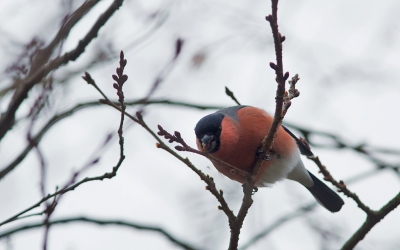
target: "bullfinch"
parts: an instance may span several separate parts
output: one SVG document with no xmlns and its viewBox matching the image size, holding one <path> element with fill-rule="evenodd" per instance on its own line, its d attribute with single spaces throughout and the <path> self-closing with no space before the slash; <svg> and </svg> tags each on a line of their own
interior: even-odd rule
<svg viewBox="0 0 400 250">
<path fill-rule="evenodd" d="M 258 151 L 261 146 L 261 142 L 268 132 L 273 121 L 273 117 L 263 110 L 255 107 L 242 105 L 225 108 L 201 118 L 195 128 L 196 139 L 197 146 L 200 151 L 207 152 L 225 162 L 239 169 L 250 172 L 252 168 L 257 160 Z M 339 211 L 344 203 L 342 199 L 333 191 L 311 173 L 306 170 L 300 157 L 300 153 L 310 156 L 312 156 L 312 152 L 292 133 L 288 129 L 282 125 L 278 130 L 272 146 L 268 160 L 263 161 L 256 177 L 255 185 L 258 187 L 265 187 L 285 178 L 296 181 L 306 187 L 321 205 L 330 211 L 335 212 Z M 217 170 L 231 179 L 241 183 L 245 183 L 245 177 L 213 161 L 213 164 Z"/>
</svg>

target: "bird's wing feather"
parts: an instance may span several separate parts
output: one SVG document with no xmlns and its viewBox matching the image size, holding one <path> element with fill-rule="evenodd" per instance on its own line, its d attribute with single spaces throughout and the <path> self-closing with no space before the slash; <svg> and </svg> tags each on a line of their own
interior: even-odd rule
<svg viewBox="0 0 400 250">
<path fill-rule="evenodd" d="M 287 133 L 292 137 L 294 138 L 300 150 L 301 154 L 308 156 L 313 156 L 313 154 L 311 150 L 299 139 L 287 128 L 283 125 L 282 126 Z"/>
<path fill-rule="evenodd" d="M 314 186 L 310 187 L 306 187 L 313 195 L 319 203 L 327 209 L 332 212 L 338 212 L 341 208 L 343 206 L 344 202 L 338 194 L 326 185 L 311 173 L 309 171 L 309 174 L 313 180 L 314 184 Z"/>
</svg>

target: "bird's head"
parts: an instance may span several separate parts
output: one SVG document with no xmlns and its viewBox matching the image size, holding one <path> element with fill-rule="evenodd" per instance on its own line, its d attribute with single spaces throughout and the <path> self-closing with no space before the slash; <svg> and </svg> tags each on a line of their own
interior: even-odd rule
<svg viewBox="0 0 400 250">
<path fill-rule="evenodd" d="M 195 132 L 197 139 L 198 145 L 202 151 L 206 152 L 211 153 L 218 151 L 220 144 L 220 137 L 222 129 L 222 121 L 224 118 L 224 114 L 220 113 L 214 113 L 204 117 L 200 119 L 195 128 Z"/>
</svg>

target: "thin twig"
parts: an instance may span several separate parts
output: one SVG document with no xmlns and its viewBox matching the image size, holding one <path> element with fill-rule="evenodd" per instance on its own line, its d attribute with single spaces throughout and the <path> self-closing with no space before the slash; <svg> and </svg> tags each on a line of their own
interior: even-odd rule
<svg viewBox="0 0 400 250">
<path fill-rule="evenodd" d="M 318 157 L 319 156 L 312 156 L 307 158 L 311 159 L 318 166 L 321 172 L 324 176 L 324 180 L 325 180 L 332 183 L 333 185 L 339 189 L 339 191 L 343 193 L 350 198 L 352 198 L 363 211 L 368 214 L 372 214 L 375 212 L 374 211 L 364 204 L 357 195 L 349 190 L 346 185 L 343 181 L 339 181 L 339 182 L 335 180 L 327 169 L 321 162 Z"/>
<path fill-rule="evenodd" d="M 14 92 L 14 95 L 6 111 L 0 116 L 0 141 L 8 131 L 13 127 L 15 120 L 15 113 L 21 104 L 27 97 L 29 92 L 36 83 L 37 83 L 50 72 L 71 61 L 75 61 L 85 50 L 89 43 L 95 38 L 96 38 L 100 29 L 119 8 L 122 4 L 124 0 L 115 0 L 110 6 L 97 20 L 85 37 L 80 41 L 75 49 L 66 53 L 62 56 L 54 59 L 47 63 L 42 61 L 39 68 L 28 75 L 26 79 L 20 84 L 21 88 L 17 91 Z"/>
<path fill-rule="evenodd" d="M 364 223 L 343 246 L 341 249 L 344 250 L 349 250 L 354 249 L 354 248 L 365 236 L 373 227 L 398 206 L 400 205 L 400 191 L 397 195 L 378 211 L 377 211 L 372 214 L 368 214 L 367 217 L 366 221 Z"/>
<path fill-rule="evenodd" d="M 400 151 L 395 149 L 382 148 L 370 146 L 364 143 L 352 145 L 342 139 L 337 135 L 323 131 L 313 130 L 289 123 L 285 122 L 285 126 L 287 126 L 298 130 L 309 144 L 314 147 L 326 148 L 341 149 L 349 149 L 353 151 L 366 157 L 368 160 L 376 165 L 377 170 L 389 169 L 393 171 L 400 178 L 400 164 L 393 164 L 383 161 L 373 154 L 377 154 L 400 155 Z M 333 142 L 331 145 L 323 144 L 316 142 L 313 138 L 314 135 L 322 136 L 329 139 Z"/>
<path fill-rule="evenodd" d="M 339 189 L 339 192 L 343 192 L 347 196 L 355 201 L 360 208 L 366 213 L 367 217 L 365 222 L 349 240 L 345 244 L 341 249 L 349 250 L 354 248 L 358 242 L 362 240 L 369 231 L 381 220 L 389 213 L 397 207 L 400 203 L 400 192 L 390 201 L 383 207 L 379 211 L 375 211 L 370 208 L 362 202 L 360 198 L 354 193 L 349 190 L 346 185 L 343 181 L 338 181 L 333 178 L 330 173 L 323 164 L 322 164 L 317 156 L 307 157 L 316 163 L 324 177 L 325 180 L 330 182 Z"/>
<path fill-rule="evenodd" d="M 162 126 L 158 125 L 158 130 L 157 134 L 164 137 L 165 139 L 169 140 L 169 143 L 176 142 L 182 145 L 180 146 L 175 146 L 175 149 L 179 151 L 185 151 L 195 153 L 203 156 L 208 158 L 209 159 L 213 162 L 215 162 L 227 168 L 232 172 L 234 172 L 245 177 L 249 177 L 249 173 L 238 168 L 217 158 L 213 156 L 209 153 L 200 151 L 193 148 L 188 145 L 183 139 L 178 131 L 175 131 L 173 136 L 172 134 L 162 128 Z"/>
<path fill-rule="evenodd" d="M 230 97 L 237 105 L 241 105 L 239 101 L 238 101 L 234 95 L 234 93 L 227 87 L 225 87 L 225 91 L 226 95 Z"/>
<path fill-rule="evenodd" d="M 137 117 L 133 117 L 133 116 L 125 112 L 125 115 L 135 122 L 139 124 L 159 142 L 155 145 L 159 148 L 163 149 L 185 164 L 199 176 L 201 180 L 203 180 L 207 185 L 206 190 L 209 190 L 216 198 L 220 203 L 222 205 L 217 208 L 222 209 L 229 219 L 229 221 L 233 221 L 235 217 L 233 213 L 230 209 L 223 196 L 222 190 L 218 191 L 215 185 L 213 178 L 209 176 L 204 174 L 201 170 L 197 169 L 190 161 L 188 158 L 184 158 L 178 154 L 173 150 L 166 145 L 157 135 L 153 130 L 149 128 L 147 124 L 144 122 L 143 118 L 139 112 L 136 113 Z M 118 110 L 122 110 L 118 106 L 107 100 L 103 100 L 103 103 L 107 104 Z"/>
<path fill-rule="evenodd" d="M 290 214 L 285 215 L 278 219 L 270 225 L 254 236 L 242 247 L 239 249 L 243 250 L 249 247 L 255 243 L 260 239 L 266 236 L 275 229 L 280 226 L 287 222 L 312 210 L 318 206 L 318 202 L 313 202 L 300 208 L 294 212 Z M 345 181 L 349 184 L 356 182 L 363 178 L 365 174 L 360 175 L 362 176 L 356 176 Z"/>
<path fill-rule="evenodd" d="M 45 224 L 49 218 L 61 196 L 61 195 L 74 189 L 82 184 L 86 182 L 97 180 L 111 179 L 116 175 L 118 170 L 122 163 L 125 158 L 124 151 L 124 146 L 123 129 L 125 104 L 124 103 L 124 95 L 122 90 L 123 84 L 127 81 L 127 76 L 122 73 L 126 64 L 127 63 L 123 56 L 123 54 L 121 51 L 120 58 L 120 66 L 117 70 L 117 75 L 112 77 L 118 82 L 113 85 L 117 90 L 117 94 L 119 97 L 119 101 L 121 108 L 118 107 L 122 113 L 121 115 L 118 132 L 120 149 L 120 156 L 117 164 L 113 168 L 111 172 L 104 173 L 103 175 L 89 178 L 87 177 L 80 181 L 76 183 L 76 179 L 81 172 L 88 167 L 98 162 L 97 158 L 89 163 L 80 171 L 74 173 L 71 179 L 61 190 L 42 198 L 40 201 L 28 208 L 6 220 L 0 223 L 0 226 L 16 220 L 20 218 L 20 216 L 26 213 L 39 206 L 44 202 L 53 197 L 55 197 L 54 202 L 53 201 L 54 206 L 50 206 L 46 208 L 46 216 Z M 90 75 L 86 73 L 86 77 L 90 77 Z M 57 195 L 58 199 L 56 200 Z M 108 141 L 109 139 L 105 140 Z"/>
<path fill-rule="evenodd" d="M 156 90 L 160 85 L 166 78 L 169 75 L 176 64 L 177 60 L 181 53 L 184 42 L 185 41 L 179 38 L 178 38 L 175 43 L 175 52 L 172 58 L 171 59 L 165 66 L 157 76 L 152 85 L 149 91 L 143 100 L 146 101 L 153 95 Z"/>
<path fill-rule="evenodd" d="M 206 189 L 210 191 L 216 198 L 220 203 L 222 205 L 217 207 L 225 212 L 231 223 L 235 218 L 234 214 L 230 209 L 223 196 L 223 191 L 221 190 L 218 191 L 215 185 L 213 178 L 209 176 L 204 174 L 201 170 L 197 169 L 189 160 L 188 158 L 183 158 L 173 150 L 166 145 L 152 129 L 150 129 L 143 119 L 141 112 L 136 112 L 136 118 L 126 112 L 119 106 L 111 101 L 101 90 L 96 84 L 94 80 L 91 78 L 90 74 L 86 72 L 83 78 L 86 82 L 96 87 L 97 90 L 102 94 L 105 99 L 99 101 L 105 104 L 109 105 L 123 113 L 132 120 L 140 125 L 157 140 L 158 143 L 155 145 L 159 148 L 163 149 L 168 152 L 186 165 L 192 170 L 207 184 Z"/>
<path fill-rule="evenodd" d="M 145 225 L 133 222 L 129 222 L 124 220 L 111 220 L 99 219 L 87 217 L 71 217 L 69 218 L 59 219 L 50 221 L 47 223 L 51 226 L 72 223 L 81 222 L 94 224 L 101 225 L 111 225 L 124 226 L 130 228 L 141 230 L 149 231 L 153 231 L 162 234 L 172 242 L 176 244 L 184 249 L 199 249 L 186 242 L 183 240 L 179 239 L 160 227 Z M 37 223 L 33 224 L 30 224 L 11 229 L 1 234 L 0 233 L 0 238 L 15 234 L 16 233 L 44 226 L 44 223 Z"/>
<path fill-rule="evenodd" d="M 72 115 L 76 112 L 90 107 L 95 107 L 105 105 L 98 101 L 92 101 L 75 105 L 75 106 L 68 110 L 54 116 L 48 121 L 36 135 L 31 137 L 31 142 L 27 144 L 24 150 L 10 163 L 0 171 L 0 180 L 3 178 L 22 162 L 36 143 L 37 145 L 41 139 L 49 129 L 53 127 L 57 123 L 62 120 Z M 139 99 L 137 100 L 129 100 L 125 102 L 125 106 L 144 105 L 162 104 L 167 105 L 181 107 L 191 108 L 203 110 L 215 109 L 216 110 L 224 107 L 213 105 L 202 105 L 177 101 L 170 100 L 166 99 L 151 99 L 149 100 Z M 118 101 L 112 101 L 115 105 L 119 105 Z"/>
<path fill-rule="evenodd" d="M 72 185 L 53 193 L 48 195 L 40 200 L 36 203 L 22 211 L 13 216 L 6 220 L 0 223 L 0 227 L 1 226 L 8 223 L 18 219 L 22 215 L 41 205 L 44 202 L 52 198 L 61 194 L 63 194 L 73 190 L 84 183 L 99 180 L 97 181 L 102 181 L 105 179 L 110 179 L 116 176 L 116 172 L 115 169 L 119 167 L 122 164 L 123 158 L 120 158 L 117 163 L 116 165 L 111 172 L 104 173 L 103 175 L 92 177 L 87 177 L 80 181 Z"/>
<path fill-rule="evenodd" d="M 239 249 L 243 250 L 247 249 L 261 239 L 265 237 L 278 228 L 293 219 L 303 215 L 306 213 L 311 211 L 318 206 L 318 202 L 313 202 L 309 204 L 302 207 L 291 213 L 285 215 L 277 219 L 270 225 L 254 236 L 249 240 L 241 247 Z"/>
</svg>

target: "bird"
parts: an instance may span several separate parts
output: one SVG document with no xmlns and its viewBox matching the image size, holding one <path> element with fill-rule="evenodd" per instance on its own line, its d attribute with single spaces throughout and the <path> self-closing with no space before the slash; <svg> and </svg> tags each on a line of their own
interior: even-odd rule
<svg viewBox="0 0 400 250">
<path fill-rule="evenodd" d="M 200 151 L 205 152 L 241 170 L 250 172 L 258 159 L 262 141 L 267 134 L 273 121 L 273 117 L 262 109 L 256 107 L 244 105 L 240 105 L 221 109 L 202 118 L 198 122 L 195 127 L 196 141 L 197 146 Z M 300 156 L 302 154 L 309 156 L 314 156 L 308 147 L 289 130 L 284 125 L 280 125 L 277 131 L 274 141 L 270 150 L 268 159 L 264 159 L 255 179 L 255 187 L 270 187 L 275 183 L 286 178 L 290 180 L 296 181 L 308 189 L 318 202 L 320 204 L 332 213 L 337 212 L 341 209 L 344 203 L 340 196 L 305 168 Z M 210 160 L 218 171 L 229 178 L 243 184 L 246 180 L 244 176 L 216 161 Z"/>
</svg>

